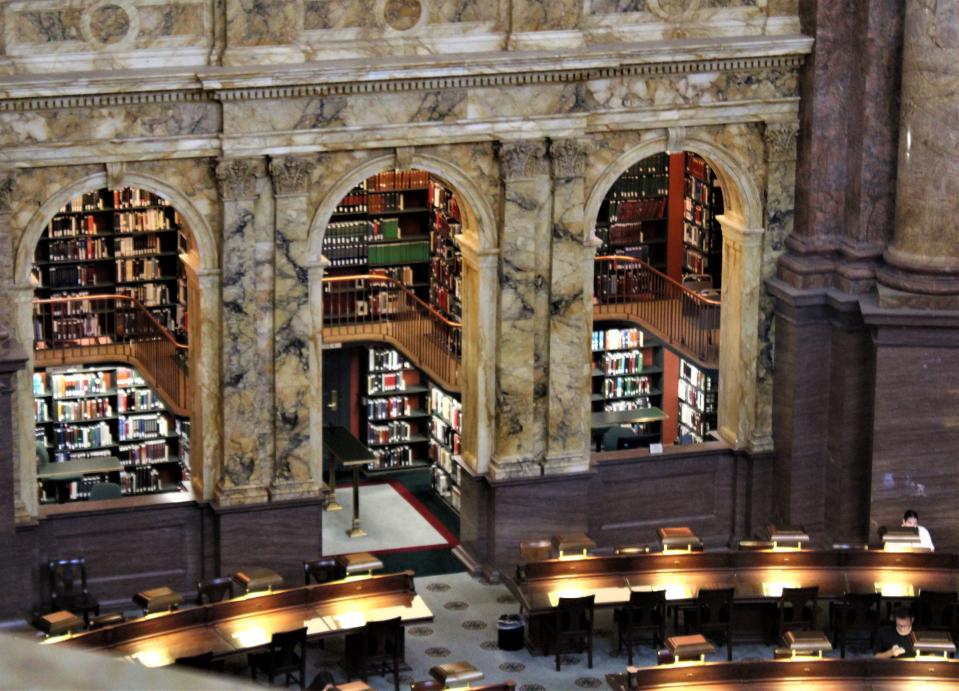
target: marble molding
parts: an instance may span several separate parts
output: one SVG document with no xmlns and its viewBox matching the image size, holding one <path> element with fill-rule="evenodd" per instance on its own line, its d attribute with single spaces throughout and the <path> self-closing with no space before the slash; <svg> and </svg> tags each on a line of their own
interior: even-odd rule
<svg viewBox="0 0 959 691">
<path fill-rule="evenodd" d="M 959 109 L 955 87 L 959 74 L 959 13 L 954 3 L 930 3 L 913 0 L 906 3 L 902 73 L 902 101 L 900 123 L 895 232 L 893 241 L 884 254 L 886 266 L 880 268 L 877 275 L 882 286 L 900 293 L 894 297 L 889 291 L 880 291 L 881 303 L 896 307 L 908 306 L 959 309 L 959 230 L 955 221 L 959 197 Z M 911 300 L 901 293 L 918 293 Z"/>
<path fill-rule="evenodd" d="M 275 406 L 273 423 L 276 435 L 274 473 L 271 489 L 271 499 L 317 496 L 320 478 L 312 476 L 311 455 L 322 452 L 311 443 L 309 419 L 311 392 L 320 385 L 312 380 L 310 364 L 311 319 L 309 308 L 309 270 L 302 262 L 307 253 L 309 224 L 307 201 L 307 187 L 312 161 L 306 158 L 286 157 L 270 160 L 269 171 L 273 182 L 275 199 L 275 261 L 273 294 Z"/>
</svg>

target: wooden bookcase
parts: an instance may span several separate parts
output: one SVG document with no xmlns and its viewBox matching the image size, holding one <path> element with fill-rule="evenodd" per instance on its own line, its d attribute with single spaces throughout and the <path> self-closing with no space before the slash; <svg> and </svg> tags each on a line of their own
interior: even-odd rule
<svg viewBox="0 0 959 691">
<path fill-rule="evenodd" d="M 679 366 L 678 401 L 679 417 L 678 423 L 680 440 L 689 443 L 702 443 L 708 440 L 708 434 L 717 428 L 718 382 L 718 371 L 702 368 L 685 359 L 681 359 Z"/>
<path fill-rule="evenodd" d="M 460 512 L 461 484 L 463 469 L 461 452 L 462 406 L 458 397 L 448 393 L 431 382 L 430 387 L 430 447 L 429 452 L 432 463 L 432 486 L 437 495 L 447 503 L 454 512 Z"/>
<path fill-rule="evenodd" d="M 719 289 L 721 280 L 722 235 L 721 227 L 716 217 L 724 211 L 721 189 L 718 184 L 716 176 L 706 161 L 695 154 L 687 152 L 685 156 L 683 211 L 683 274 L 704 274 L 711 277 L 713 288 Z"/>
</svg>

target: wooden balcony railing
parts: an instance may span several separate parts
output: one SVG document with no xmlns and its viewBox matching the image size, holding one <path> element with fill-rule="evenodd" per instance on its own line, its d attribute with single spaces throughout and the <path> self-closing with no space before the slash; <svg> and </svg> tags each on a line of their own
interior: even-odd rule
<svg viewBox="0 0 959 691">
<path fill-rule="evenodd" d="M 45 367 L 98 362 L 125 362 L 136 368 L 144 379 L 153 387 L 166 406 L 177 415 L 189 416 L 192 402 L 188 368 L 188 346 L 177 342 L 171 333 L 137 300 L 129 295 L 88 295 L 34 300 L 35 365 Z"/>
<path fill-rule="evenodd" d="M 595 264 L 594 317 L 634 320 L 652 332 L 659 338 L 708 368 L 718 368 L 719 353 L 720 301 L 709 299 L 688 289 L 643 261 L 631 256 L 597 256 Z"/>
<path fill-rule="evenodd" d="M 462 324 L 448 319 L 433 307 L 419 298 L 407 287 L 393 278 L 375 274 L 328 277 L 323 279 L 323 311 L 324 315 L 323 340 L 328 343 L 368 340 L 383 340 L 397 347 L 412 362 L 442 386 L 453 392 L 461 392 Z"/>
</svg>

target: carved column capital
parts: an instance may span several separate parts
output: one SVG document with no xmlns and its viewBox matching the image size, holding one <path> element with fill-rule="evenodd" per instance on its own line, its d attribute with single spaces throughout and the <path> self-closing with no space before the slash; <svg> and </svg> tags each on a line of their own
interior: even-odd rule
<svg viewBox="0 0 959 691">
<path fill-rule="evenodd" d="M 269 172 L 272 180 L 275 196 L 291 196 L 306 195 L 309 186 L 310 176 L 314 163 L 310 158 L 288 156 L 280 158 L 271 159 L 269 165 Z"/>
<path fill-rule="evenodd" d="M 569 178 L 582 177 L 585 172 L 586 158 L 588 151 L 587 145 L 583 141 L 572 139 L 552 140 L 549 149 L 550 157 L 552 161 L 553 173 L 554 178 Z"/>
<path fill-rule="evenodd" d="M 220 192 L 223 199 L 233 201 L 240 199 L 250 199 L 256 196 L 256 179 L 264 174 L 264 165 L 262 159 L 225 159 L 219 161 L 216 166 L 215 173 L 220 186 Z"/>
<path fill-rule="evenodd" d="M 667 137 L 666 152 L 669 154 L 683 153 L 686 148 L 687 129 L 684 126 L 668 127 L 666 133 Z"/>
<path fill-rule="evenodd" d="M 548 175 L 548 162 L 546 158 L 547 148 L 544 140 L 518 140 L 500 143 L 498 154 L 501 162 L 503 177 L 507 179 L 527 178 Z"/>
<path fill-rule="evenodd" d="M 797 160 L 797 142 L 799 126 L 797 122 L 778 122 L 776 123 L 767 123 L 765 130 L 766 152 L 768 161 L 782 161 Z"/>
<path fill-rule="evenodd" d="M 122 161 L 114 161 L 105 163 L 107 182 L 107 186 L 112 190 L 121 189 L 126 185 L 123 184 L 126 171 L 126 163 Z"/>
</svg>

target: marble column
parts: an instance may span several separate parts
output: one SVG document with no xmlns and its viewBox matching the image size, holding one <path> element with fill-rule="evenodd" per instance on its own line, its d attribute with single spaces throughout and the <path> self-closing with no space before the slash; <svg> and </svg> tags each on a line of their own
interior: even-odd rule
<svg viewBox="0 0 959 691">
<path fill-rule="evenodd" d="M 223 347 L 223 462 L 216 492 L 217 503 L 226 505 L 261 502 L 268 500 L 267 488 L 272 476 L 273 449 L 272 436 L 272 343 L 268 358 L 264 358 L 263 309 L 272 317 L 272 307 L 265 303 L 264 282 L 268 278 L 272 290 L 271 255 L 268 268 L 265 243 L 260 237 L 264 225 L 261 199 L 260 182 L 265 176 L 264 160 L 260 159 L 234 159 L 220 161 L 215 172 L 220 183 L 223 207 L 223 236 L 222 325 Z M 272 318 L 268 332 L 272 338 Z"/>
<path fill-rule="evenodd" d="M 202 269 L 196 273 L 200 300 L 199 334 L 193 337 L 191 348 L 197 352 L 192 365 L 191 376 L 194 383 L 194 410 L 199 414 L 191 420 L 192 448 L 194 456 L 199 452 L 199 459 L 192 458 L 193 466 L 201 470 L 200 483 L 194 482 L 194 487 L 206 501 L 212 500 L 219 479 L 223 456 L 222 415 L 223 407 L 220 371 L 222 304 L 220 293 L 221 283 L 221 274 L 220 270 Z"/>
<path fill-rule="evenodd" d="M 591 295 L 585 295 L 583 277 L 584 253 L 593 249 L 585 245 L 586 233 L 584 219 L 585 195 L 584 173 L 587 147 L 581 141 L 567 139 L 551 141 L 549 154 L 552 162 L 553 188 L 549 291 L 549 345 L 547 427 L 547 447 L 544 473 L 549 474 L 587 470 L 589 465 L 591 370 L 590 363 L 591 353 L 589 339 L 592 306 Z"/>
<path fill-rule="evenodd" d="M 763 229 L 748 229 L 738 217 L 728 214 L 718 216 L 723 232 L 723 282 L 721 290 L 720 358 L 719 367 L 721 374 L 719 384 L 718 427 L 720 435 L 729 443 L 739 448 L 749 447 L 756 414 L 756 381 L 759 344 L 758 332 L 759 316 L 760 282 L 757 278 L 761 273 Z"/>
<path fill-rule="evenodd" d="M 312 163 L 308 158 L 286 157 L 271 160 L 269 170 L 273 183 L 275 202 L 274 335 L 275 413 L 275 455 L 274 472 L 270 492 L 272 500 L 317 496 L 319 477 L 313 477 L 311 470 L 310 423 L 310 400 L 321 383 L 311 381 L 310 353 L 311 323 L 309 304 L 309 274 L 303 259 L 308 256 L 308 234 L 310 222 L 308 217 L 307 194 Z"/>
<path fill-rule="evenodd" d="M 462 441 L 462 454 L 464 462 L 475 474 L 487 473 L 492 452 L 491 442 L 496 420 L 495 401 L 495 389 L 496 327 L 495 308 L 497 297 L 496 285 L 499 248 L 488 249 L 480 248 L 478 233 L 467 232 L 459 237 L 463 260 L 463 371 L 470 375 L 462 377 L 462 398 L 464 419 Z M 484 324 L 484 315 L 488 321 Z"/>
<path fill-rule="evenodd" d="M 37 465 L 35 449 L 35 420 L 32 391 L 33 355 L 32 350 L 26 353 L 27 358 L 26 365 L 14 375 L 12 434 L 14 440 L 15 470 L 14 485 L 16 522 L 21 523 L 34 522 L 40 508 L 37 493 Z M 13 299 L 14 333 L 19 334 L 19 340 L 32 343 L 34 285 L 16 285 L 10 293 Z"/>
<path fill-rule="evenodd" d="M 322 256 L 319 261 L 312 261 L 304 267 L 307 272 L 308 288 L 307 298 L 308 302 L 309 334 L 308 362 L 309 366 L 309 431 L 310 447 L 309 460 L 311 476 L 320 491 L 326 491 L 326 486 L 323 480 L 323 394 L 322 388 L 323 366 L 323 343 L 322 338 L 323 316 L 323 289 L 322 278 L 330 263 Z"/>
<path fill-rule="evenodd" d="M 956 94 L 956 84 L 959 79 L 959 7 L 955 1 L 933 3 L 910 0 L 906 2 L 903 53 L 895 232 L 893 241 L 884 254 L 886 264 L 877 271 L 881 307 L 930 307 L 959 310 L 959 149 L 959 99 Z"/>
<path fill-rule="evenodd" d="M 501 254 L 499 308 L 500 315 L 496 359 L 496 425 L 490 475 L 493 479 L 541 475 L 545 449 L 545 417 L 548 389 L 548 315 L 549 287 L 548 283 L 551 212 L 550 205 L 551 188 L 545 142 L 540 139 L 503 142 L 499 151 L 505 188 L 502 233 L 500 240 Z"/>
</svg>

